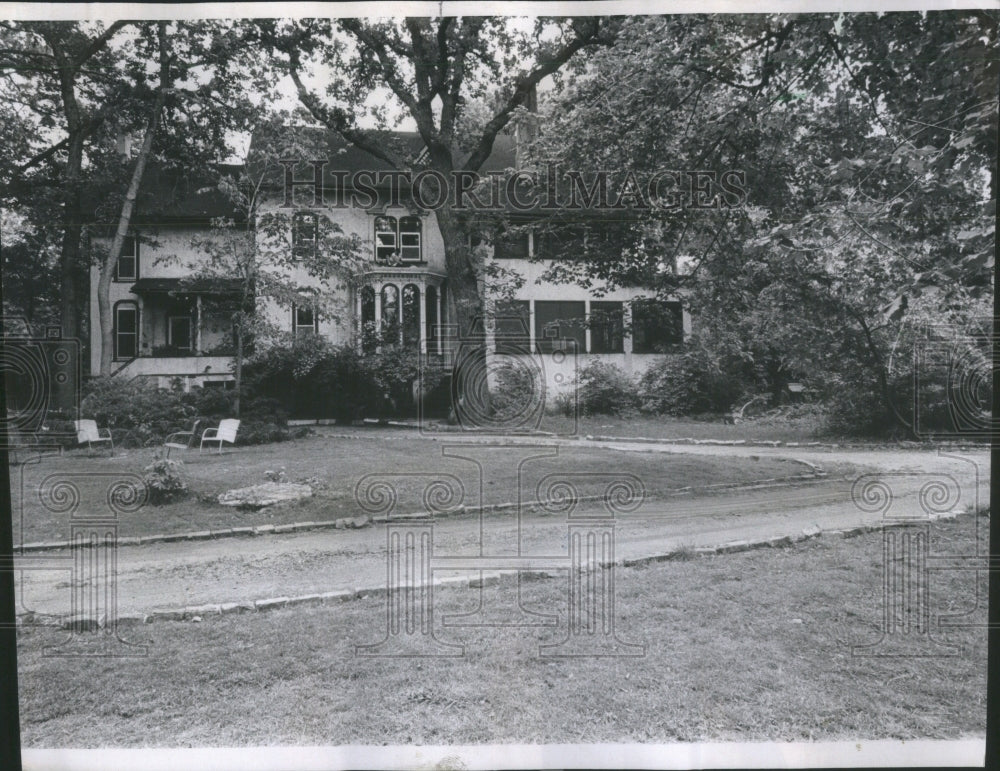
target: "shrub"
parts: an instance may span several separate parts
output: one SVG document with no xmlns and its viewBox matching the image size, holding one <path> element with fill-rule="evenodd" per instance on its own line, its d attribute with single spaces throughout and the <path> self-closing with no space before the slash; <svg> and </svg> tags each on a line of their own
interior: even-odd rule
<svg viewBox="0 0 1000 771">
<path fill-rule="evenodd" d="M 355 349 L 350 346 L 335 346 L 319 336 L 309 336 L 289 346 L 271 346 L 256 353 L 244 366 L 244 386 L 248 400 L 264 404 L 263 400 L 270 400 L 270 410 L 277 406 L 287 415 L 294 417 L 317 418 L 333 418 L 340 422 L 349 422 L 357 417 L 374 402 L 375 390 L 369 371 Z M 253 409 L 253 413 L 262 415 L 263 411 Z"/>
<path fill-rule="evenodd" d="M 618 367 L 613 364 L 594 359 L 578 371 L 575 384 L 579 409 L 585 415 L 599 414 L 616 415 L 632 415 L 640 405 L 637 383 Z"/>
<path fill-rule="evenodd" d="M 160 505 L 184 497 L 188 491 L 187 485 L 181 477 L 179 472 L 182 465 L 180 461 L 159 457 L 152 463 L 144 468 L 145 475 L 144 480 L 147 486 L 149 497 L 149 502 L 154 505 Z"/>
<path fill-rule="evenodd" d="M 131 438 L 132 443 L 142 445 L 158 442 L 170 433 L 189 423 L 195 415 L 195 411 L 184 399 L 182 394 L 175 391 L 159 389 L 149 382 L 142 380 L 129 381 L 122 378 L 102 377 L 87 382 L 81 404 L 81 415 L 95 420 L 101 428 L 110 428 L 117 441 Z"/>
<path fill-rule="evenodd" d="M 522 366 L 504 357 L 491 367 L 490 371 L 493 377 L 490 390 L 490 404 L 496 425 L 516 427 L 522 418 L 533 413 L 533 407 L 537 406 L 537 400 L 541 398 L 542 384 L 538 382 L 535 370 L 529 366 Z"/>
<path fill-rule="evenodd" d="M 641 409 L 657 414 L 688 415 L 711 412 L 728 412 L 746 391 L 746 385 L 741 366 L 737 362 L 725 360 L 697 339 L 692 339 L 682 354 L 663 358 L 649 367 L 640 380 Z"/>
<path fill-rule="evenodd" d="M 290 428 L 279 424 L 275 422 L 257 418 L 242 420 L 235 444 L 243 446 L 279 442 L 302 438 L 308 435 L 312 431 L 307 427 L 296 427 Z"/>
</svg>

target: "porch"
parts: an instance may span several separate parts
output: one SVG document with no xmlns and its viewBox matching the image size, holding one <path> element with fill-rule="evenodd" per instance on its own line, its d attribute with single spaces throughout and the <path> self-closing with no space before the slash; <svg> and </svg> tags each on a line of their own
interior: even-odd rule
<svg viewBox="0 0 1000 771">
<path fill-rule="evenodd" d="M 117 374 L 155 378 L 160 386 L 169 386 L 173 379 L 182 378 L 186 389 L 192 385 L 230 381 L 235 345 L 231 317 L 240 292 L 238 282 L 227 280 L 194 280 L 159 278 L 137 280 L 130 292 L 139 299 L 118 302 L 115 306 L 114 356 Z"/>
</svg>

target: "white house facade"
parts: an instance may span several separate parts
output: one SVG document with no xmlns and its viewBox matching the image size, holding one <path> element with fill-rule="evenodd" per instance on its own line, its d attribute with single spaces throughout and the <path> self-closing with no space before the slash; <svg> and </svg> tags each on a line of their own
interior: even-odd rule
<svg viewBox="0 0 1000 771">
<path fill-rule="evenodd" d="M 219 201 L 194 203 L 180 200 L 181 217 L 165 209 L 136 218 L 133 236 L 127 239 L 112 282 L 110 300 L 113 311 L 113 373 L 128 378 L 148 378 L 161 387 L 226 387 L 233 382 L 234 335 L 226 314 L 217 311 L 222 294 L 239 295 L 239 280 L 198 282 L 198 265 L 207 258 L 192 243 L 209 232 L 211 216 L 219 216 Z M 344 284 L 336 301 L 336 312 L 304 306 L 282 307 L 271 302 L 266 310 L 274 327 L 297 335 L 319 334 L 338 344 L 353 344 L 364 350 L 366 329 L 398 336 L 398 341 L 447 366 L 459 342 L 445 264 L 444 247 L 434 211 L 417 209 L 411 202 L 381 200 L 373 206 L 324 209 L 323 215 L 360 240 L 368 262 L 359 279 Z M 592 358 L 610 363 L 636 376 L 662 355 L 663 342 L 680 344 L 691 330 L 691 319 L 678 300 L 668 304 L 668 312 L 677 318 L 672 331 L 631 316 L 634 301 L 650 294 L 638 288 L 617 288 L 598 294 L 576 284 L 554 283 L 543 278 L 549 263 L 536 260 L 535 235 L 528 228 L 514 245 L 486 246 L 488 257 L 524 279 L 510 299 L 486 298 L 497 314 L 485 324 L 488 351 L 492 357 L 531 355 L 542 357 L 547 388 L 552 394 L 571 386 L 576 369 Z M 305 208 L 291 212 L 290 248 L 305 252 L 318 245 L 316 211 Z M 90 372 L 99 372 L 101 345 L 97 290 L 99 274 L 96 266 L 91 273 L 90 310 Z M 503 137 L 489 164 L 501 169 L 513 166 L 515 156 L 509 137 Z M 348 160 L 355 169 L 366 161 L 356 149 Z M 279 189 L 266 205 L 273 210 L 282 204 Z M 307 290 L 311 279 L 304 269 L 296 278 Z M 345 154 L 334 149 L 328 169 L 339 170 L 335 160 Z M 568 346 L 555 341 L 570 339 L 572 356 L 564 356 Z M 202 188 L 190 197 L 205 199 Z"/>
</svg>

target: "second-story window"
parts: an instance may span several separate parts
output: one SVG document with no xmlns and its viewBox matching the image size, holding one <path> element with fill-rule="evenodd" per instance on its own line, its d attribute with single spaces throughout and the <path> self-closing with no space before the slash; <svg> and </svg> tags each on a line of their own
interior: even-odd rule
<svg viewBox="0 0 1000 771">
<path fill-rule="evenodd" d="M 397 239 L 397 230 L 398 226 L 396 218 L 391 216 L 380 216 L 375 218 L 375 260 L 380 263 L 393 262 L 398 248 Z"/>
<path fill-rule="evenodd" d="M 422 261 L 422 224 L 418 217 L 407 216 L 398 219 L 392 216 L 380 216 L 375 218 L 375 258 L 378 263 L 396 264 L 402 262 L 413 263 Z"/>
<path fill-rule="evenodd" d="M 124 240 L 121 252 L 116 265 L 115 276 L 115 281 L 134 281 L 138 280 L 138 262 L 139 258 L 138 245 L 138 240 L 132 236 L 128 236 Z"/>
<path fill-rule="evenodd" d="M 317 254 L 318 242 L 318 214 L 311 212 L 299 212 L 293 215 L 292 224 L 292 238 L 293 258 L 297 261 L 315 258 Z"/>
<path fill-rule="evenodd" d="M 408 216 L 399 219 L 399 231 L 400 257 L 403 262 L 421 262 L 421 220 L 417 217 Z"/>
</svg>

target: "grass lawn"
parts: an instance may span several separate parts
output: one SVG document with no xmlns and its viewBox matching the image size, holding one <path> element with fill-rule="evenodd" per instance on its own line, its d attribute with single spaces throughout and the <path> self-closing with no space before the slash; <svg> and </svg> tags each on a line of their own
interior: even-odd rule
<svg viewBox="0 0 1000 771">
<path fill-rule="evenodd" d="M 64 634 L 55 629 L 27 628 L 19 633 L 22 740 L 29 747 L 167 746 L 229 746 L 295 744 L 733 741 L 892 738 L 954 738 L 985 733 L 986 629 L 949 630 L 939 636 L 961 646 L 959 655 L 947 658 L 853 658 L 848 644 L 875 641 L 881 617 L 881 534 L 846 539 L 825 537 L 788 547 L 662 563 L 618 571 L 617 625 L 620 639 L 647 645 L 643 658 L 541 659 L 537 643 L 558 640 L 564 629 L 443 629 L 441 638 L 467 643 L 464 659 L 380 659 L 355 657 L 353 645 L 378 641 L 385 631 L 384 598 L 372 597 L 341 604 L 292 608 L 253 615 L 208 617 L 202 622 L 163 622 L 124 630 L 125 638 L 150 645 L 148 659 L 100 660 L 45 658 L 40 651 Z M 989 519 L 969 515 L 932 525 L 931 554 L 938 556 L 976 553 L 977 526 L 984 538 Z M 931 620 L 943 609 L 956 613 L 976 607 L 976 574 L 948 570 L 932 577 Z M 526 581 L 522 601 L 529 608 L 566 613 L 564 580 Z M 451 587 L 435 594 L 436 625 L 446 612 L 474 608 L 478 592 Z M 485 592 L 511 592 L 514 583 L 503 581 Z M 986 574 L 977 589 L 985 607 Z M 985 609 L 972 617 L 985 622 Z"/>
<path fill-rule="evenodd" d="M 423 510 L 422 493 L 432 477 L 409 477 L 405 474 L 453 474 L 461 480 L 466 492 L 466 505 L 479 505 L 478 469 L 472 462 L 441 456 L 447 437 L 432 441 L 407 431 L 359 432 L 358 438 L 312 437 L 291 442 L 232 449 L 222 454 L 177 453 L 185 462 L 181 472 L 193 494 L 184 500 L 161 506 L 148 505 L 120 521 L 119 535 L 127 536 L 354 517 L 364 513 L 355 502 L 354 490 L 359 480 L 371 473 L 402 474 L 396 485 L 399 514 Z M 638 476 L 650 495 L 688 486 L 735 483 L 800 474 L 808 470 L 801 465 L 771 458 L 743 459 L 624 452 L 578 447 L 559 447 L 557 456 L 538 459 L 525 465 L 518 480 L 517 464 L 510 462 L 510 450 L 494 450 L 482 460 L 486 471 L 482 493 L 486 504 L 516 501 L 519 484 L 525 500 L 535 500 L 539 481 L 548 474 L 571 473 L 581 495 L 601 495 L 608 480 L 587 474 L 629 473 Z M 152 459 L 154 451 L 146 448 L 115 457 L 77 452 L 11 468 L 15 544 L 69 538 L 69 517 L 47 510 L 38 499 L 39 484 L 52 473 L 69 473 L 80 490 L 82 506 L 101 507 L 107 485 L 124 472 L 139 473 Z M 216 496 L 228 490 L 267 482 L 266 471 L 284 468 L 289 481 L 310 479 L 316 487 L 315 497 L 254 511 L 219 505 Z"/>
</svg>

